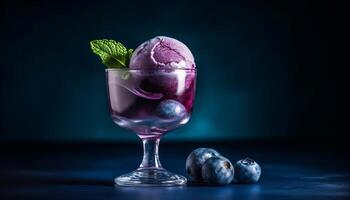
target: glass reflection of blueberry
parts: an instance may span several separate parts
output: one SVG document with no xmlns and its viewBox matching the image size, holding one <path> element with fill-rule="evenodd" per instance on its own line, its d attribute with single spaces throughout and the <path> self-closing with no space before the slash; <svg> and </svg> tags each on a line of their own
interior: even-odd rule
<svg viewBox="0 0 350 200">
<path fill-rule="evenodd" d="M 239 183 L 255 183 L 259 180 L 261 173 L 261 168 L 258 163 L 253 160 L 249 158 L 245 158 L 236 162 L 234 166 L 235 169 L 234 180 Z"/>
</svg>

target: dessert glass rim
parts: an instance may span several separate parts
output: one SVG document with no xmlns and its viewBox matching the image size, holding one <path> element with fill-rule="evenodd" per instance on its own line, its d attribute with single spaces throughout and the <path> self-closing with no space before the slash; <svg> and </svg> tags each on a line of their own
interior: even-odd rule
<svg viewBox="0 0 350 200">
<path fill-rule="evenodd" d="M 162 68 L 148 69 L 150 68 L 146 69 L 138 68 L 134 69 L 126 68 L 106 68 L 105 70 L 106 72 L 113 71 L 141 71 L 139 72 L 146 71 L 144 72 L 160 71 L 169 72 L 177 70 L 176 71 L 182 70 L 183 71 L 189 71 L 189 72 L 193 71 L 197 71 L 197 68 Z"/>
</svg>

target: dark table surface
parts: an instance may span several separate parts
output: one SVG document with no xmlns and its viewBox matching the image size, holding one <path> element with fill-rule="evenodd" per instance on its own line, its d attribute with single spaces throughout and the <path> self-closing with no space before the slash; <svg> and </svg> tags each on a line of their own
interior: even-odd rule
<svg viewBox="0 0 350 200">
<path fill-rule="evenodd" d="M 133 143 L 129 144 L 123 143 L 94 144 L 84 143 L 1 143 L 0 152 L 0 199 L 131 199 L 257 199 L 346 199 L 350 199 L 350 171 L 348 164 L 348 150 L 346 146 L 339 146 L 305 145 L 301 146 L 292 142 L 281 143 L 277 142 L 237 142 L 203 143 L 171 143 L 161 142 L 160 151 L 160 157 L 163 165 L 166 169 L 185 175 L 184 167 L 186 157 L 191 150 L 198 147 L 211 147 L 216 149 L 233 162 L 245 157 L 250 157 L 259 162 L 262 168 L 262 176 L 258 184 L 244 185 L 234 184 L 218 187 L 189 185 L 181 187 L 119 187 L 114 185 L 113 179 L 117 176 L 135 169 L 139 164 L 142 155 L 141 144 Z"/>
</svg>

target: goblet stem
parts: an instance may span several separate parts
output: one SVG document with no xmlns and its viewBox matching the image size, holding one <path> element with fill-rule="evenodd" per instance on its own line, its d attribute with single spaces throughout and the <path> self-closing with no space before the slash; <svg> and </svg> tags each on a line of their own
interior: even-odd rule
<svg viewBox="0 0 350 200">
<path fill-rule="evenodd" d="M 186 184 L 187 180 L 185 177 L 176 174 L 168 171 L 163 168 L 160 163 L 158 153 L 159 141 L 161 140 L 158 138 L 142 138 L 144 153 L 142 162 L 139 167 L 139 168 L 132 172 L 127 174 L 122 175 L 116 178 L 115 181 L 116 184 L 122 186 L 180 186 Z"/>
<path fill-rule="evenodd" d="M 160 164 L 158 152 L 160 139 L 159 138 L 157 139 L 142 139 L 143 145 L 143 158 L 142 162 L 139 167 L 139 169 L 148 169 L 153 168 L 162 169 L 161 162 Z"/>
</svg>

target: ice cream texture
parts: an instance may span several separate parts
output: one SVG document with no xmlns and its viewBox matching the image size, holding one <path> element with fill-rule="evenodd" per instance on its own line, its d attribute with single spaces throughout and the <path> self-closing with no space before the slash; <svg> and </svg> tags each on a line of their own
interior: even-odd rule
<svg viewBox="0 0 350 200">
<path fill-rule="evenodd" d="M 160 93 L 165 97 L 171 99 L 176 99 L 184 103 L 185 108 L 192 108 L 193 94 L 187 91 L 194 87 L 195 81 L 195 73 L 186 72 L 186 70 L 195 70 L 196 67 L 193 55 L 186 45 L 175 39 L 163 36 L 157 36 L 143 43 L 135 49 L 130 59 L 129 69 L 134 70 L 154 70 L 175 71 L 170 76 L 165 74 L 153 78 L 143 79 L 140 85 L 141 89 L 150 93 Z"/>
<path fill-rule="evenodd" d="M 143 43 L 135 49 L 130 59 L 129 68 L 132 69 L 187 69 L 192 69 L 196 68 L 193 55 L 187 46 L 181 42 L 175 39 L 169 37 L 163 36 L 157 36 Z"/>
</svg>

